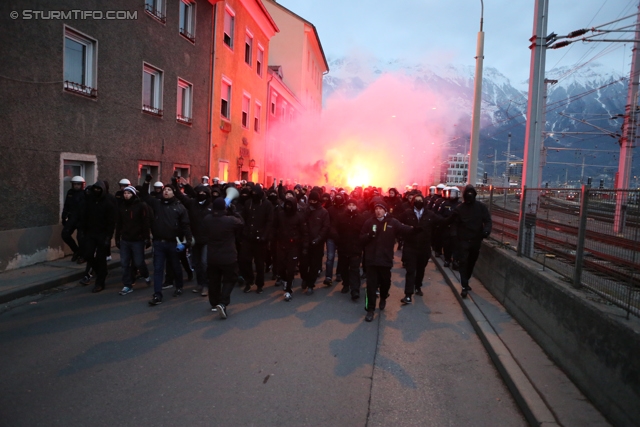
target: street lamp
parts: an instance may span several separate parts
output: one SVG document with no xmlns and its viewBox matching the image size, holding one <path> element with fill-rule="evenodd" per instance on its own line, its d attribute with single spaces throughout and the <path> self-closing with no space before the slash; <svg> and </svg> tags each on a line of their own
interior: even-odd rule
<svg viewBox="0 0 640 427">
<path fill-rule="evenodd" d="M 480 30 L 477 37 L 476 66 L 474 80 L 474 101 L 472 119 L 472 128 L 470 146 L 469 172 L 467 176 L 467 184 L 475 185 L 477 176 L 477 170 L 479 147 L 480 118 L 481 110 L 482 86 L 484 40 L 483 23 L 483 0 L 481 0 L 481 7 Z"/>
</svg>

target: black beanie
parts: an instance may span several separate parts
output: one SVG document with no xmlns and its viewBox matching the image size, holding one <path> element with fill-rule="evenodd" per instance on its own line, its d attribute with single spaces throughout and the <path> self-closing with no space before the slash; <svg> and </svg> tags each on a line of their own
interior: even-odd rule
<svg viewBox="0 0 640 427">
<path fill-rule="evenodd" d="M 314 191 L 312 191 L 309 196 L 309 201 L 320 201 L 320 197 L 318 193 Z"/>
<path fill-rule="evenodd" d="M 219 197 L 212 202 L 212 210 L 217 211 L 221 211 L 225 210 L 226 206 L 225 200 L 223 198 Z"/>
</svg>

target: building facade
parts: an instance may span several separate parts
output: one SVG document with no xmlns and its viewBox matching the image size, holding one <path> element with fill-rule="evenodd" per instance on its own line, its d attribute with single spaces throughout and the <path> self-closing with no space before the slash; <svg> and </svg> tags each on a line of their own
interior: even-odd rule
<svg viewBox="0 0 640 427">
<path fill-rule="evenodd" d="M 213 5 L 207 0 L 113 0 L 106 5 L 87 7 L 87 3 L 79 0 L 51 2 L 22 0 L 2 2 L 0 10 L 4 17 L 17 10 L 17 19 L 6 19 L 0 27 L 0 38 L 11 41 L 0 46 L 0 121 L 5 125 L 0 137 L 0 181 L 2 185 L 0 224 L 0 271 L 61 257 L 69 250 L 60 239 L 62 206 L 71 176 L 82 175 L 89 186 L 98 179 L 109 181 L 112 194 L 120 178 L 127 178 L 134 184 L 140 183 L 148 172 L 157 180 L 168 181 L 174 171 L 194 182 L 209 171 L 209 144 Z M 83 16 L 69 12 L 100 8 Z"/>
<path fill-rule="evenodd" d="M 458 186 L 463 185 L 467 182 L 467 177 L 469 161 L 469 155 L 464 155 L 458 152 L 457 154 L 449 155 L 447 161 L 448 165 L 446 171 L 446 175 L 442 181 L 448 185 Z"/>
<path fill-rule="evenodd" d="M 215 31 L 212 115 L 213 126 L 211 136 L 211 174 L 218 177 L 223 181 L 245 180 L 255 182 L 263 182 L 265 177 L 264 173 L 267 103 L 267 67 L 269 55 L 269 41 L 279 29 L 260 0 L 217 0 L 215 4 Z"/>
</svg>

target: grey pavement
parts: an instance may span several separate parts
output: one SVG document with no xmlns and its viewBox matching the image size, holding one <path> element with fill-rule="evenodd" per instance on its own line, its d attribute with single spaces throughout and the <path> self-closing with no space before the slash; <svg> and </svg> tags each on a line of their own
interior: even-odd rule
<svg viewBox="0 0 640 427">
<path fill-rule="evenodd" d="M 402 269 L 394 269 L 392 292 L 386 310 L 371 323 L 364 323 L 363 302 L 353 303 L 339 289 L 320 286 L 311 298 L 295 290 L 293 302 L 283 302 L 281 290 L 270 285 L 262 296 L 234 289 L 229 319 L 222 321 L 209 311 L 207 299 L 190 292 L 174 300 L 169 290 L 161 307 L 147 307 L 151 292 L 139 282 L 133 294 L 119 297 L 121 269 L 111 270 L 104 293 L 91 294 L 89 288 L 75 286 L 83 271 L 66 259 L 0 274 L 0 293 L 6 301 L 51 287 L 60 292 L 39 294 L 5 303 L 0 318 L 0 361 L 11 368 L 0 374 L 0 418 L 12 425 L 166 425 L 185 424 L 198 425 L 368 426 L 387 425 L 527 425 L 599 426 L 608 424 L 546 355 L 475 279 L 470 297 L 462 301 L 457 294 L 457 277 L 438 260 L 428 263 L 424 294 L 407 307 L 400 307 L 403 286 Z"/>
<path fill-rule="evenodd" d="M 0 405 L 2 424 L 14 426 L 137 425 L 327 426 L 428 425 L 523 426 L 527 423 L 452 293 L 434 266 L 429 266 L 424 296 L 408 307 L 399 307 L 403 284 L 399 269 L 394 270 L 392 293 L 386 310 L 371 323 L 364 322 L 363 300 L 355 303 L 337 287 L 319 286 L 313 296 L 302 295 L 297 286 L 292 302 L 283 302 L 283 292 L 269 282 L 264 295 L 234 290 L 228 319 L 222 320 L 210 311 L 207 299 L 188 291 L 176 299 L 167 291 L 163 305 L 149 308 L 150 289 L 139 283 L 132 294 L 119 296 L 119 269 L 110 273 L 104 293 L 92 294 L 89 288 L 70 283 L 56 291 L 10 302 L 0 316 L 0 363 L 7 367 L 0 375 Z"/>
</svg>

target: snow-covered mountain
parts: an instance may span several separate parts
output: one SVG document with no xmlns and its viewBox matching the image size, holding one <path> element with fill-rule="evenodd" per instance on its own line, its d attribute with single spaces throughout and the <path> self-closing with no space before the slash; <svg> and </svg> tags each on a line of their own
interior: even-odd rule
<svg viewBox="0 0 640 427">
<path fill-rule="evenodd" d="M 602 64 L 590 63 L 580 68 L 561 67 L 546 72 L 547 79 L 558 81 L 548 86 L 546 129 L 550 136 L 544 141 L 548 151 L 543 181 L 563 182 L 567 174 L 570 180 L 580 180 L 583 158 L 586 165 L 584 174 L 595 179 L 605 178 L 608 186 L 612 185 L 612 180 L 618 165 L 619 144 L 616 135 L 620 130 L 622 119 L 611 119 L 625 113 L 628 77 Z M 325 100 L 337 92 L 349 97 L 359 94 L 385 73 L 400 73 L 413 79 L 416 85 L 423 86 L 436 93 L 443 93 L 460 111 L 469 111 L 460 122 L 461 142 L 467 138 L 470 131 L 474 77 L 474 66 L 413 63 L 401 60 L 382 60 L 375 58 L 334 58 L 329 60 L 330 73 L 324 77 L 323 88 Z M 480 159 L 486 159 L 483 166 L 489 175 L 493 175 L 495 158 L 504 160 L 508 137 L 511 133 L 511 153 L 523 157 L 527 100 L 526 83 L 514 84 L 496 68 L 485 67 L 483 73 L 483 90 L 481 124 Z M 503 163 L 496 168 L 499 175 L 504 169 Z M 453 150 L 463 150 L 463 141 L 459 147 L 452 147 Z"/>
</svg>

